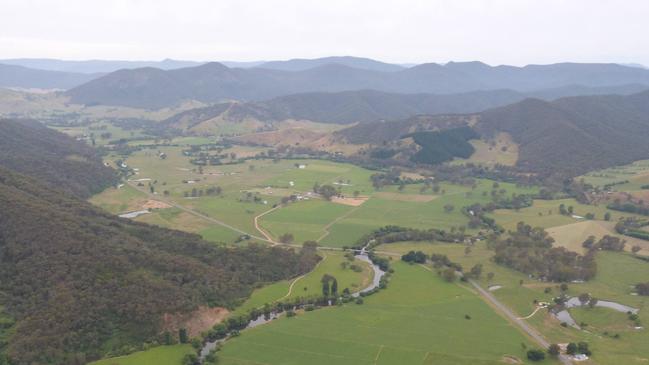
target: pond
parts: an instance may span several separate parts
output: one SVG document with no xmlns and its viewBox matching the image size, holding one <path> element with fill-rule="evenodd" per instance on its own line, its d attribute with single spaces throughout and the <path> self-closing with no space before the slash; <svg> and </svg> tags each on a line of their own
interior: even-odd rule
<svg viewBox="0 0 649 365">
<path fill-rule="evenodd" d="M 565 309 L 561 311 L 552 314 L 561 322 L 564 322 L 569 325 L 576 328 L 580 328 L 567 309 L 578 307 L 583 307 L 589 305 L 580 301 L 578 297 L 574 297 L 566 301 L 564 305 Z M 635 308 L 618 303 L 610 301 L 598 300 L 595 306 L 600 307 L 608 308 L 620 312 L 637 314 L 639 310 Z"/>
</svg>

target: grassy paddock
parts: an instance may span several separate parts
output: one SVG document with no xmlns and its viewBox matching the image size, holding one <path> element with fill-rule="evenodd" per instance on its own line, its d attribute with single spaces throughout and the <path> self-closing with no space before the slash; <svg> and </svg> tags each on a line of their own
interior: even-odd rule
<svg viewBox="0 0 649 365">
<path fill-rule="evenodd" d="M 498 315 L 475 294 L 455 284 L 446 283 L 435 274 L 417 265 L 413 266 L 395 262 L 396 271 L 389 289 L 367 298 L 364 305 L 349 304 L 341 308 L 331 308 L 300 314 L 294 318 L 283 318 L 272 323 L 249 330 L 228 342 L 220 354 L 220 362 L 224 364 L 358 364 L 499 364 L 505 355 L 525 360 L 521 342 L 532 346 L 525 337 Z M 467 314 L 471 316 L 470 320 L 464 319 Z"/>
<path fill-rule="evenodd" d="M 178 365 L 182 364 L 182 360 L 185 355 L 193 352 L 195 350 L 189 345 L 185 344 L 183 345 L 161 346 L 144 351 L 137 352 L 127 356 L 118 357 L 100 360 L 90 363 L 90 365 Z"/>
</svg>

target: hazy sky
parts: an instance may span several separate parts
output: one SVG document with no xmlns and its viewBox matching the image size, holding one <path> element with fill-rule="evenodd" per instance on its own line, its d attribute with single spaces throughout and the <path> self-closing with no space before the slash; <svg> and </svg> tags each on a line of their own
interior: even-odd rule
<svg viewBox="0 0 649 365">
<path fill-rule="evenodd" d="M 259 60 L 318 57 L 332 55 L 351 55 L 369 57 L 390 62 L 411 63 L 481 60 L 490 64 L 507 64 L 550 63 L 559 61 L 641 63 L 649 65 L 649 0 L 403 0 L 398 1 L 376 0 L 177 0 L 0 0 L 0 58 L 41 57 L 72 59 L 128 59 L 151 60 L 167 58 L 199 60 Z"/>
</svg>

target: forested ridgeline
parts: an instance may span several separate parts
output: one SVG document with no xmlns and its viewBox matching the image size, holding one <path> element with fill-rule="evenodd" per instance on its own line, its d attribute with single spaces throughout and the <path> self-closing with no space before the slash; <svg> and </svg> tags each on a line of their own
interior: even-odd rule
<svg viewBox="0 0 649 365">
<path fill-rule="evenodd" d="M 231 306 L 250 293 L 255 284 L 289 278 L 306 272 L 315 264 L 316 258 L 312 251 L 300 255 L 290 250 L 252 245 L 239 248 L 224 248 L 202 241 L 199 236 L 150 226 L 111 216 L 84 202 L 45 187 L 32 179 L 0 167 L 0 251 L 0 290 L 7 312 L 17 320 L 15 332 L 5 350 L 18 364 L 73 363 L 72 356 L 94 359 L 117 347 L 152 339 L 158 334 L 163 313 L 189 312 L 199 305 Z"/>
<path fill-rule="evenodd" d="M 40 181 L 72 195 L 84 198 L 101 191 L 107 187 L 116 183 L 117 178 L 114 170 L 103 165 L 95 150 L 83 143 L 79 143 L 69 136 L 52 130 L 33 120 L 6 120 L 0 120 L 0 165 L 17 172 L 31 176 Z"/>
<path fill-rule="evenodd" d="M 203 241 L 200 236 L 151 226 L 112 216 L 80 199 L 117 181 L 112 170 L 104 166 L 93 150 L 82 143 L 30 121 L 0 121 L 0 310 L 16 324 L 0 331 L 0 364 L 7 354 L 15 364 L 79 364 L 156 339 L 160 335 L 162 318 L 165 313 L 187 313 L 202 305 L 231 307 L 245 299 L 259 283 L 286 279 L 308 272 L 318 260 L 314 250 L 295 251 L 252 244 L 236 248 L 227 248 Z"/>
<path fill-rule="evenodd" d="M 579 175 L 592 170 L 625 164 L 649 157 L 649 92 L 644 92 L 626 96 L 615 95 L 568 97 L 549 102 L 534 99 L 530 99 L 508 106 L 494 109 L 481 113 L 476 129 L 485 136 L 492 136 L 500 132 L 508 132 L 519 145 L 519 157 L 517 165 L 521 169 L 544 174 L 561 174 L 571 176 Z"/>
</svg>

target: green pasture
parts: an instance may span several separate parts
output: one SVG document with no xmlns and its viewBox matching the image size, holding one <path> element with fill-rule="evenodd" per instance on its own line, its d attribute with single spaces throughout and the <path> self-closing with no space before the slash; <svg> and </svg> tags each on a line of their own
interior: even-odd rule
<svg viewBox="0 0 649 365">
<path fill-rule="evenodd" d="M 373 273 L 367 263 L 355 259 L 352 261 L 345 257 L 342 252 L 330 251 L 320 251 L 320 256 L 324 258 L 313 271 L 296 280 L 295 279 L 282 281 L 265 286 L 254 291 L 249 299 L 236 309 L 236 313 L 247 313 L 250 309 L 262 307 L 265 303 L 272 303 L 281 299 L 304 297 L 318 296 L 322 295 L 322 287 L 321 280 L 323 275 L 327 274 L 336 278 L 340 294 L 346 287 L 352 292 L 356 292 L 368 286 L 371 282 Z M 363 271 L 357 272 L 348 267 L 344 269 L 341 264 L 344 262 L 350 264 L 354 264 L 361 267 Z M 291 293 L 289 295 L 289 286 L 294 282 Z"/>
<path fill-rule="evenodd" d="M 526 362 L 522 344 L 533 345 L 511 325 L 497 314 L 474 293 L 456 284 L 445 282 L 435 274 L 417 265 L 412 266 L 399 262 L 394 262 L 395 273 L 388 289 L 366 299 L 363 305 L 352 304 L 303 313 L 293 318 L 283 318 L 266 325 L 244 331 L 241 336 L 228 341 L 219 355 L 221 364 L 332 364 L 501 364 L 506 355 Z"/>
<path fill-rule="evenodd" d="M 640 190 L 641 185 L 649 184 L 649 160 L 639 160 L 627 165 L 613 167 L 590 172 L 580 177 L 587 183 L 600 187 L 609 184 L 614 184 L 628 181 L 628 183 L 614 185 L 611 189 L 618 191 L 629 191 Z"/>
<path fill-rule="evenodd" d="M 194 348 L 187 344 L 182 345 L 162 346 L 152 348 L 148 350 L 134 353 L 127 356 L 117 357 L 96 361 L 89 364 L 91 365 L 181 365 L 183 357 L 187 354 L 194 352 Z"/>
</svg>

